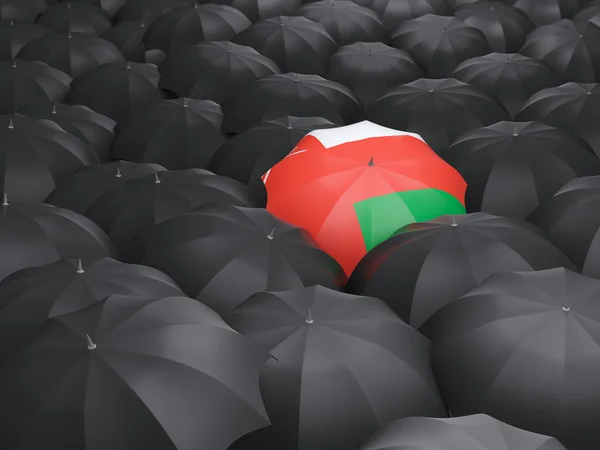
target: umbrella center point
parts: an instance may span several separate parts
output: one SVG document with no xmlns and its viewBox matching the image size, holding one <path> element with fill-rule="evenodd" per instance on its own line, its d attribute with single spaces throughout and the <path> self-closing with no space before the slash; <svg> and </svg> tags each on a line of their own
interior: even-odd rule
<svg viewBox="0 0 600 450">
<path fill-rule="evenodd" d="M 429 89 L 428 91 L 429 93 L 433 93 L 435 91 L 433 89 Z"/>
<path fill-rule="evenodd" d="M 572 309 L 568 306 L 563 306 L 562 309 L 564 312 L 568 312 Z"/>
<path fill-rule="evenodd" d="M 511 134 L 516 137 L 517 135 L 518 137 L 518 133 L 514 132 L 516 133 Z"/>
<path fill-rule="evenodd" d="M 376 164 L 374 164 L 374 159 L 375 158 L 371 157 L 369 162 L 368 165 L 368 166 L 372 167 Z"/>
<path fill-rule="evenodd" d="M 459 225 L 457 223 L 453 223 L 452 222 L 451 227 L 456 227 Z"/>
<path fill-rule="evenodd" d="M 590 95 L 593 93 L 591 91 L 586 91 L 588 92 L 585 94 Z"/>
<path fill-rule="evenodd" d="M 310 324 L 314 323 L 314 320 L 310 318 L 309 318 L 304 321 L 308 324 Z"/>
</svg>

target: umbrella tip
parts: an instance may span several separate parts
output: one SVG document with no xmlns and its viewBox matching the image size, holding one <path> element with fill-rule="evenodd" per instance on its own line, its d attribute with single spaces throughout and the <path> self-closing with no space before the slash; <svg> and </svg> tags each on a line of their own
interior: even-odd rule
<svg viewBox="0 0 600 450">
<path fill-rule="evenodd" d="M 457 227 L 458 225 L 456 221 L 456 219 L 453 215 L 452 217 L 452 221 L 451 226 L 453 227 Z"/>
<path fill-rule="evenodd" d="M 585 92 L 588 94 L 586 95 L 590 95 L 593 93 L 590 91 Z"/>
<path fill-rule="evenodd" d="M 56 105 L 56 103 L 53 103 L 52 108 L 52 109 L 51 113 L 53 114 L 57 114 Z"/>
<path fill-rule="evenodd" d="M 72 33 L 70 29 L 68 32 L 68 36 L 67 36 L 70 40 L 72 37 Z"/>
<path fill-rule="evenodd" d="M 159 177 L 158 172 L 155 172 L 155 184 L 161 183 L 161 181 Z"/>
<path fill-rule="evenodd" d="M 314 321 L 312 317 L 312 314 L 311 309 L 308 309 L 308 315 L 306 320 L 304 321 L 308 324 L 310 324 L 314 323 Z"/>
<path fill-rule="evenodd" d="M 3 197 L 2 206 L 9 206 L 8 197 L 6 192 L 3 192 Z"/>
<path fill-rule="evenodd" d="M 87 335 L 86 333 L 86 337 L 88 344 L 87 346 L 88 350 L 94 350 L 97 346 L 92 340 L 88 333 Z"/>
<path fill-rule="evenodd" d="M 17 59 L 13 59 L 13 62 L 12 67 L 15 68 L 17 67 L 16 60 Z"/>
<path fill-rule="evenodd" d="M 71 9 L 71 4 L 72 3 L 68 2 L 66 4 L 67 9 Z"/>
<path fill-rule="evenodd" d="M 13 26 L 14 24 L 14 19 L 11 19 L 10 21 L 10 25 Z"/>
<path fill-rule="evenodd" d="M 293 79 L 294 81 L 298 81 L 298 74 L 296 73 L 293 74 Z"/>
<path fill-rule="evenodd" d="M 78 259 L 78 266 L 77 273 L 79 274 L 84 273 L 84 270 L 82 264 L 82 260 L 80 259 Z"/>
<path fill-rule="evenodd" d="M 13 120 L 12 116 L 9 120 L 8 130 L 9 129 L 14 129 Z"/>
<path fill-rule="evenodd" d="M 228 42 L 228 52 L 232 52 L 232 43 L 230 42 Z"/>
<path fill-rule="evenodd" d="M 131 66 L 129 61 L 127 61 L 126 65 L 126 69 L 131 69 Z"/>
<path fill-rule="evenodd" d="M 275 228 L 273 228 L 269 234 L 268 233 L 267 237 L 269 240 L 273 240 L 274 238 Z"/>
<path fill-rule="evenodd" d="M 187 100 L 188 99 L 184 97 L 183 100 L 183 104 L 182 106 L 186 108 L 188 107 Z"/>
<path fill-rule="evenodd" d="M 374 165 L 374 159 L 372 155 L 368 164 L 368 166 L 373 167 Z"/>
<path fill-rule="evenodd" d="M 120 161 L 117 166 L 116 177 L 117 178 L 121 178 L 122 176 L 120 168 Z"/>
<path fill-rule="evenodd" d="M 562 309 L 564 312 L 568 312 L 572 309 L 568 306 L 563 306 Z"/>
</svg>

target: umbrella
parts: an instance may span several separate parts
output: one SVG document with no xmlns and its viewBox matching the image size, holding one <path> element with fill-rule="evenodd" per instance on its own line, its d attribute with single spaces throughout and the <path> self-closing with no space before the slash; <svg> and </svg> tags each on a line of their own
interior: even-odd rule
<svg viewBox="0 0 600 450">
<path fill-rule="evenodd" d="M 60 181 L 85 165 L 97 163 L 98 159 L 89 146 L 85 145 L 82 141 L 66 132 L 52 121 L 36 119 L 17 114 L 0 116 L 0 191 L 7 193 L 12 200 L 20 202 L 34 202 L 43 201 Z"/>
<path fill-rule="evenodd" d="M 109 191 L 122 186 L 128 180 L 167 170 L 163 167 L 155 164 L 134 163 L 123 161 L 115 161 L 115 162 L 85 166 L 74 174 L 62 180 L 47 198 L 46 203 L 85 215 L 87 211 L 95 201 Z"/>
<path fill-rule="evenodd" d="M 561 267 L 536 272 L 496 274 L 453 303 L 440 310 L 422 329 L 433 341 L 432 365 L 443 396 L 452 414 L 461 415 L 482 412 L 514 426 L 534 432 L 554 436 L 570 450 L 596 450 L 600 434 L 595 418 L 600 412 L 600 357 L 596 343 L 600 312 L 597 299 L 600 292 L 600 280 L 592 279 Z"/>
<path fill-rule="evenodd" d="M 141 109 L 119 132 L 111 153 L 113 159 L 121 159 L 136 162 L 156 163 L 170 169 L 205 168 L 212 156 L 225 140 L 221 131 L 222 119 L 221 107 L 213 101 L 181 98 L 173 100 L 164 100 Z"/>
<path fill-rule="evenodd" d="M 415 415 L 445 417 L 446 411 L 438 392 L 429 364 L 430 344 L 421 335 L 398 318 L 384 303 L 377 299 L 350 295 L 317 286 L 281 292 L 256 293 L 223 318 L 228 324 L 272 355 L 261 371 L 260 382 L 261 391 L 271 422 L 286 445 L 278 448 L 301 450 L 338 450 L 355 448 L 362 440 L 391 420 Z"/>
<path fill-rule="evenodd" d="M 46 103 L 27 107 L 20 110 L 20 114 L 38 119 L 43 119 L 50 120 L 58 125 L 65 131 L 78 138 L 83 142 L 89 144 L 94 150 L 100 161 L 107 161 L 110 147 L 115 137 L 114 130 L 116 123 L 111 119 L 95 112 L 85 106 L 79 105 L 71 105 L 56 103 Z"/>
<path fill-rule="evenodd" d="M 146 46 L 142 41 L 147 29 L 146 19 L 142 19 L 132 20 L 121 22 L 111 28 L 101 35 L 102 38 L 111 43 L 119 50 L 127 61 L 138 62 L 146 62 L 145 56 L 146 52 Z"/>
<path fill-rule="evenodd" d="M 435 449 L 454 450 L 505 450 L 509 449 L 530 450 L 566 450 L 560 442 L 554 438 L 520 429 L 509 425 L 485 414 L 475 414 L 469 416 L 446 418 L 434 418 L 414 417 L 401 419 L 388 424 L 360 446 L 358 450 L 400 450 L 406 448 L 414 450 L 431 450 Z"/>
<path fill-rule="evenodd" d="M 160 49 L 167 53 L 204 41 L 229 41 L 242 31 L 252 25 L 247 17 L 241 12 L 234 8 L 225 5 L 203 4 L 185 8 L 178 8 L 164 14 L 150 25 L 143 40 L 150 49 Z"/>
<path fill-rule="evenodd" d="M 119 10 L 125 6 L 127 2 L 136 3 L 129 0 L 77 0 L 77 3 L 86 4 L 99 7 L 105 11 L 112 18 L 116 15 Z"/>
<path fill-rule="evenodd" d="M 209 99 L 221 104 L 236 97 L 248 87 L 253 81 L 266 76 L 281 73 L 276 64 L 250 47 L 224 41 L 218 42 L 207 41 L 173 52 L 159 67 L 161 74 L 159 86 L 182 97 Z"/>
<path fill-rule="evenodd" d="M 13 60 L 22 46 L 31 41 L 43 36 L 50 31 L 42 26 L 34 23 L 9 20 L 0 22 L 0 61 Z"/>
<path fill-rule="evenodd" d="M 540 26 L 553 23 L 566 18 L 570 18 L 582 9 L 589 0 L 547 0 L 542 3 L 535 0 L 516 0 L 513 4 L 514 7 L 524 12 L 536 26 Z"/>
<path fill-rule="evenodd" d="M 581 25 L 585 26 L 589 22 L 591 22 L 599 26 L 600 26 L 600 2 L 596 1 L 591 1 L 588 5 L 575 14 L 572 19 L 576 25 Z"/>
<path fill-rule="evenodd" d="M 37 17 L 47 9 L 47 4 L 45 0 L 0 0 L 0 20 L 20 20 L 30 22 L 34 22 Z"/>
<path fill-rule="evenodd" d="M 213 0 L 211 3 L 226 5 L 230 6 L 240 11 L 253 23 L 262 20 L 277 16 L 288 16 L 293 14 L 301 5 L 301 0 Z"/>
<path fill-rule="evenodd" d="M 318 75 L 325 75 L 330 56 L 337 50 L 337 45 L 324 26 L 304 17 L 292 17 L 278 16 L 257 22 L 234 38 L 235 43 L 252 47 L 261 54 L 269 58 L 274 62 L 285 72 L 294 72 Z"/>
<path fill-rule="evenodd" d="M 600 47 L 598 43 L 600 39 L 600 27 L 591 23 L 585 26 L 577 26 L 567 18 L 551 24 L 540 26 L 530 34 L 520 52 L 524 55 L 543 61 L 565 80 L 584 83 L 592 83 L 600 80 Z"/>
<path fill-rule="evenodd" d="M 194 300 L 182 296 L 153 298 L 113 295 L 84 309 L 47 320 L 26 345 L 3 360 L 0 378 L 0 418 L 5 425 L 0 430 L 0 439 L 10 448 L 49 450 L 60 448 L 89 450 L 112 449 L 188 450 L 202 448 L 224 450 L 241 435 L 269 424 L 258 387 L 259 371 L 266 357 L 245 338 L 228 327 L 216 313 Z"/>
<path fill-rule="evenodd" d="M 138 20 L 144 18 L 149 24 L 161 16 L 175 9 L 193 6 L 197 4 L 197 0 L 126 0 L 125 4 L 119 10 L 115 17 L 117 23 L 132 20 Z"/>
<path fill-rule="evenodd" d="M 513 118 L 519 112 L 530 96 L 541 90 L 559 85 L 561 80 L 547 65 L 540 61 L 515 53 L 510 54 L 496 53 L 491 53 L 484 56 L 469 59 L 460 64 L 454 71 L 453 76 L 463 82 L 476 86 L 498 98 Z"/>
<path fill-rule="evenodd" d="M 366 108 L 365 115 L 368 120 L 390 128 L 404 130 L 421 135 L 436 152 L 443 152 L 461 134 L 470 129 L 491 125 L 497 122 L 510 119 L 508 113 L 499 101 L 478 88 L 454 79 L 450 78 L 437 80 L 431 79 L 422 79 L 390 89 L 375 102 Z"/>
<path fill-rule="evenodd" d="M 64 72 L 75 78 L 85 73 L 93 70 L 105 64 L 122 62 L 124 58 L 118 49 L 108 41 L 95 36 L 83 33 L 71 33 L 67 34 L 51 32 L 42 37 L 31 41 L 24 45 L 17 54 L 17 58 L 32 61 L 40 61 Z"/>
<path fill-rule="evenodd" d="M 452 12 L 451 14 L 446 14 L 448 15 L 452 15 L 462 8 L 472 4 L 477 3 L 482 0 L 446 0 Z M 504 0 L 510 3 L 514 3 L 515 0 Z"/>
<path fill-rule="evenodd" d="M 583 84 L 570 82 L 560 86 L 542 90 L 532 95 L 527 101 L 517 116 L 518 121 L 530 121 L 537 120 L 542 121 L 552 126 L 568 130 L 584 138 L 593 149 L 596 155 L 600 157 L 600 130 L 597 124 L 597 119 L 600 115 L 600 84 Z"/>
<path fill-rule="evenodd" d="M 111 28 L 111 18 L 105 11 L 98 7 L 77 1 L 68 1 L 64 3 L 57 3 L 49 8 L 37 18 L 37 23 L 46 27 L 52 31 L 67 34 L 70 32 L 75 33 L 85 33 L 97 36 Z"/>
<path fill-rule="evenodd" d="M 163 271 L 171 276 L 182 287 L 183 291 L 222 314 L 230 311 L 256 292 L 292 289 L 307 286 L 320 285 L 330 288 L 339 288 L 345 283 L 346 278 L 341 267 L 328 255 L 321 250 L 306 231 L 277 219 L 266 210 L 257 208 L 246 208 L 222 204 L 207 204 L 187 213 L 162 222 L 144 236 L 145 254 L 143 263 Z"/>
<path fill-rule="evenodd" d="M 117 254 L 115 247 L 108 237 L 99 227 L 89 220 L 73 212 L 42 203 L 9 203 L 6 193 L 0 206 L 0 252 L 3 256 L 0 260 L 0 280 L 21 269 L 50 263 L 65 258 L 80 258 L 91 262 L 104 257 L 116 258 Z"/>
<path fill-rule="evenodd" d="M 85 215 L 101 227 L 112 239 L 120 250 L 122 260 L 128 262 L 140 262 L 141 242 L 140 238 L 145 231 L 157 224 L 207 203 L 220 203 L 251 207 L 263 206 L 254 201 L 247 187 L 238 181 L 218 176 L 202 169 L 189 169 L 178 171 L 168 171 L 131 178 L 98 198 L 86 211 Z"/>
<path fill-rule="evenodd" d="M 68 103 L 85 105 L 98 113 L 109 117 L 118 123 L 124 123 L 131 114 L 138 111 L 144 107 L 161 100 L 162 96 L 157 86 L 159 76 L 156 67 L 152 65 L 127 62 L 125 63 L 106 64 L 79 77 L 73 82 L 72 89 L 68 99 Z"/>
<path fill-rule="evenodd" d="M 563 266 L 574 270 L 574 266 L 560 250 L 547 240 L 546 236 L 536 227 L 520 219 L 496 217 L 486 213 L 473 213 L 468 215 L 446 216 L 424 223 L 416 223 L 399 230 L 395 235 L 368 253 L 357 266 L 346 286 L 347 291 L 354 294 L 372 296 L 382 299 L 402 318 L 417 329 L 441 307 L 452 302 L 478 285 L 490 275 L 501 272 L 539 270 Z"/>
<path fill-rule="evenodd" d="M 476 28 L 463 22 L 457 18 L 428 14 L 417 18 L 408 20 L 400 25 L 392 34 L 393 46 L 409 53 L 414 60 L 425 69 L 426 75 L 431 78 L 442 78 L 450 76 L 459 63 L 470 58 L 487 54 L 491 51 L 484 34 Z"/>
<path fill-rule="evenodd" d="M 10 61 L 0 61 L 0 104 L 0 114 L 8 114 L 13 113 L 26 106 L 37 105 L 64 100 L 69 93 L 72 80 L 70 76 L 39 61 L 31 61 L 14 60 Z"/>
<path fill-rule="evenodd" d="M 110 258 L 102 258 L 88 265 L 81 260 L 62 260 L 41 266 L 22 269 L 5 278 L 0 284 L 0 353 L 14 349 L 23 344 L 43 326 L 44 322 L 88 307 L 114 294 L 129 295 L 144 297 L 171 296 L 179 296 L 183 295 L 176 283 L 169 277 L 155 269 L 144 266 L 125 264 Z"/>
<path fill-rule="evenodd" d="M 357 42 L 377 42 L 388 43 L 389 35 L 377 13 L 367 8 L 350 1 L 340 0 L 323 0 L 306 4 L 298 9 L 295 14 L 321 24 L 335 41 L 339 45 L 348 45 Z"/>
<path fill-rule="evenodd" d="M 393 33 L 400 24 L 408 20 L 420 17 L 429 14 L 444 16 L 445 15 L 453 15 L 446 0 L 365 0 L 361 0 L 359 4 L 370 7 L 380 16 L 389 33 Z"/>
<path fill-rule="evenodd" d="M 341 48 L 331 57 L 326 78 L 344 85 L 351 89 L 358 99 L 364 106 L 368 106 L 376 100 L 390 88 L 397 85 L 414 81 L 422 76 L 421 70 L 407 53 L 378 42 L 372 43 L 358 42 Z"/>
<path fill-rule="evenodd" d="M 600 175 L 600 162 L 586 142 L 567 131 L 558 129 L 539 122 L 500 122 L 490 126 L 468 131 L 459 137 L 448 150 L 442 153 L 442 157 L 461 173 L 468 185 L 465 198 L 467 211 L 472 212 L 482 211 L 499 216 L 512 217 L 525 219 L 538 205 L 551 197 L 565 183 L 580 176 Z"/>
<path fill-rule="evenodd" d="M 549 239 L 565 252 L 583 274 L 600 279 L 600 219 L 597 213 L 600 202 L 600 176 L 575 179 L 565 185 L 552 197 L 541 203 L 539 207 L 530 214 L 528 220 L 548 234 Z"/>
<path fill-rule="evenodd" d="M 312 117 L 317 116 L 338 124 L 351 123 L 357 119 L 362 111 L 361 105 L 348 88 L 338 83 L 333 82 L 316 75 L 306 75 L 294 73 L 284 73 L 265 77 L 250 84 L 244 93 L 230 103 L 224 106 L 224 115 L 223 130 L 227 133 L 240 133 L 263 121 L 276 119 L 286 116 Z"/>
<path fill-rule="evenodd" d="M 528 35 L 535 27 L 526 15 L 521 11 L 501 1 L 480 1 L 464 6 L 456 11 L 455 16 L 466 24 L 474 27 L 480 30 L 485 36 L 487 41 L 494 52 L 505 53 L 509 53 L 518 52 L 524 43 Z"/>
<path fill-rule="evenodd" d="M 313 131 L 301 140 L 289 155 L 265 174 L 263 178 L 268 194 L 267 209 L 281 219 L 306 229 L 326 252 L 335 258 L 349 275 L 362 257 L 370 250 L 386 239 L 399 228 L 410 223 L 429 220 L 444 214 L 460 214 L 465 212 L 464 199 L 466 184 L 460 175 L 427 146 L 420 136 L 379 126 L 367 121 L 347 126 Z"/>
</svg>

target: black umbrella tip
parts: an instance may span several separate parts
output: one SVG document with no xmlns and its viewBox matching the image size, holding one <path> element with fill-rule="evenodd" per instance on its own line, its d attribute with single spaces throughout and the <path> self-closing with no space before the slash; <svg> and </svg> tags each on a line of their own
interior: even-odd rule
<svg viewBox="0 0 600 450">
<path fill-rule="evenodd" d="M 268 233 L 267 237 L 269 240 L 273 240 L 274 238 L 275 228 L 273 228 L 269 234 Z"/>
<path fill-rule="evenodd" d="M 3 195 L 2 206 L 9 206 L 8 197 L 6 192 L 3 192 Z"/>
<path fill-rule="evenodd" d="M 371 156 L 370 160 L 368 164 L 368 166 L 373 167 L 375 165 L 374 162 L 374 158 Z"/>
<path fill-rule="evenodd" d="M 9 129 L 14 129 L 13 119 L 12 116 L 9 120 L 8 130 Z"/>
<path fill-rule="evenodd" d="M 17 59 L 13 59 L 13 62 L 12 67 L 15 68 L 17 67 L 16 60 Z"/>
<path fill-rule="evenodd" d="M 514 132 L 513 131 L 512 136 L 516 137 L 520 134 L 518 132 Z"/>
<path fill-rule="evenodd" d="M 232 52 L 232 43 L 230 42 L 228 42 L 228 52 Z"/>
<path fill-rule="evenodd" d="M 155 184 L 161 183 L 161 181 L 159 177 L 158 172 L 155 172 Z"/>
<path fill-rule="evenodd" d="M 309 324 L 313 324 L 314 322 L 313 318 L 312 317 L 312 313 L 311 309 L 308 309 L 308 313 L 307 317 L 305 321 L 305 323 Z"/>
<path fill-rule="evenodd" d="M 13 26 L 14 24 L 14 19 L 11 19 L 10 21 L 10 25 Z"/>
<path fill-rule="evenodd" d="M 587 91 L 586 93 L 587 95 L 591 95 L 593 93 L 591 91 Z"/>
<path fill-rule="evenodd" d="M 80 259 L 78 259 L 78 267 L 76 272 L 79 274 L 81 274 L 85 272 L 82 265 L 82 260 Z"/>
<path fill-rule="evenodd" d="M 90 351 L 95 349 L 97 346 L 92 340 L 90 336 L 87 334 L 86 333 L 86 338 L 88 343 L 87 347 Z"/>
<path fill-rule="evenodd" d="M 51 113 L 53 114 L 57 114 L 56 106 L 55 102 L 54 104 L 53 102 L 52 109 Z"/>
<path fill-rule="evenodd" d="M 563 306 L 562 309 L 565 312 L 570 312 L 571 308 L 568 306 Z"/>
</svg>

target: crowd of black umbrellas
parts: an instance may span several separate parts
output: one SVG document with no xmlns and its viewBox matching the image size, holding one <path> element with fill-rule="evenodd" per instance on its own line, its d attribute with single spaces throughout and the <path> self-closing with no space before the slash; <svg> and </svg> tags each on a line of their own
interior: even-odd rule
<svg viewBox="0 0 600 450">
<path fill-rule="evenodd" d="M 15 450 L 596 450 L 600 448 L 600 33 L 600 0 L 0 0 L 0 449 Z M 366 254 L 349 276 L 305 229 L 281 219 L 267 209 L 267 190 L 261 177 L 288 154 L 311 131 L 351 125 L 363 121 L 417 134 L 466 180 L 465 214 L 445 215 L 401 228 Z"/>
</svg>

